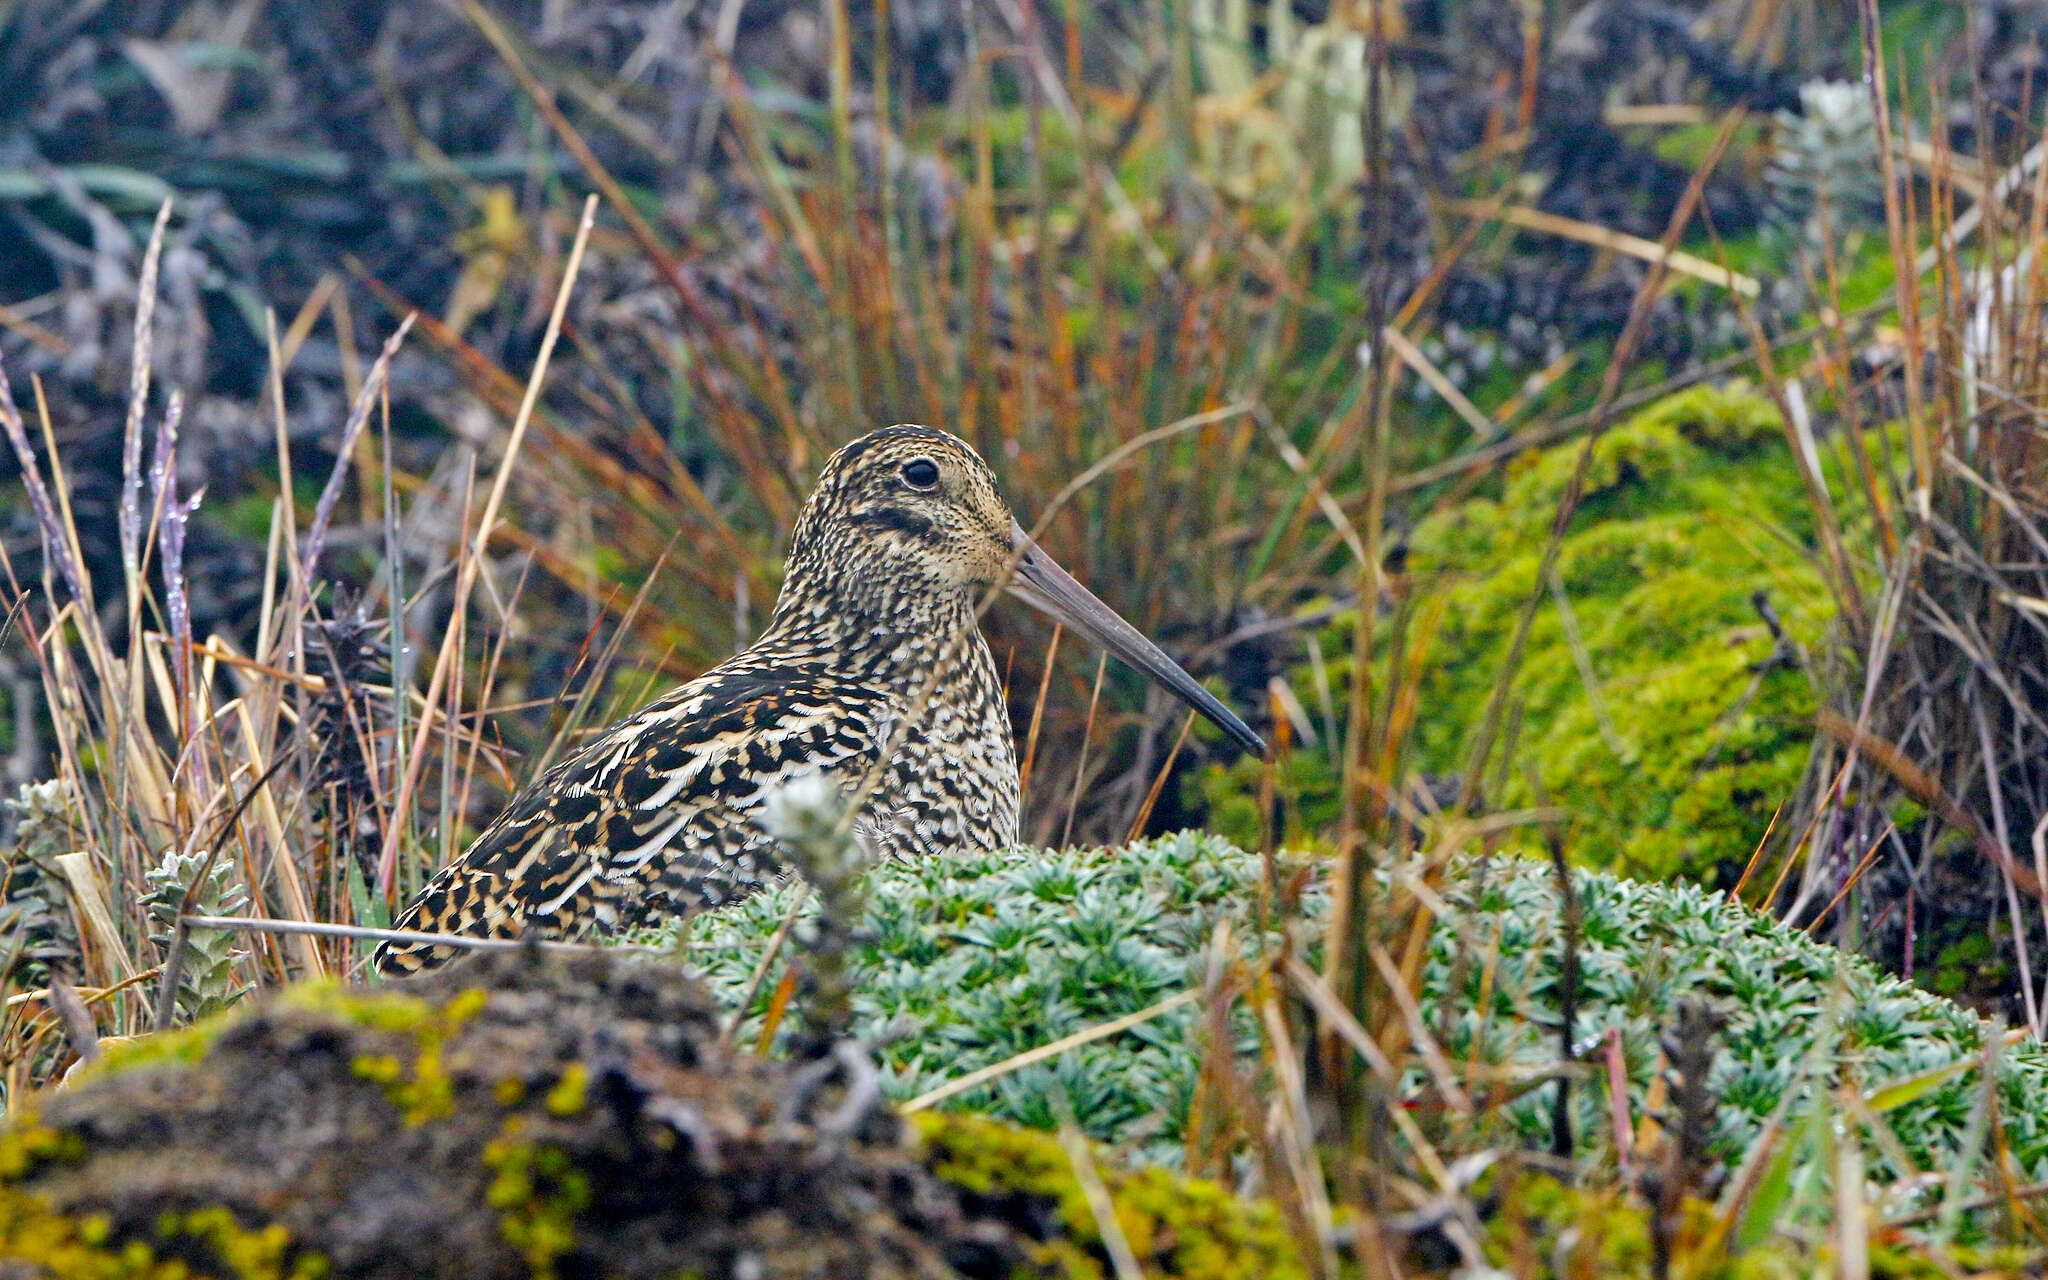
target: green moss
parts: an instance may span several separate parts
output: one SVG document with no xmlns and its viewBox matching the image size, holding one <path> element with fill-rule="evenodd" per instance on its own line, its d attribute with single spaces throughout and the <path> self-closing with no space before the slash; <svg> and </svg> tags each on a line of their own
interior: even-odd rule
<svg viewBox="0 0 2048 1280">
<path fill-rule="evenodd" d="M 1779 804 L 1795 792 L 1809 755 L 1815 701 L 1809 677 L 1798 664 L 1771 660 L 1775 642 L 1752 600 L 1761 591 L 1805 654 L 1819 651 L 1832 616 L 1832 599 L 1810 558 L 1815 539 L 1812 509 L 1771 403 L 1743 389 L 1698 388 L 1658 403 L 1605 435 L 1594 448 L 1583 501 L 1560 549 L 1556 577 L 1570 610 L 1569 624 L 1552 586 L 1537 581 L 1554 514 L 1580 458 L 1577 441 L 1534 454 L 1514 467 L 1499 497 L 1474 499 L 1424 521 L 1413 535 L 1410 559 L 1423 664 L 1411 763 L 1427 775 L 1462 778 L 1527 599 L 1541 587 L 1543 596 L 1512 692 L 1521 724 L 1496 804 L 1510 808 L 1533 804 L 1532 768 L 1548 801 L 1568 808 L 1576 824 L 1575 857 L 1659 881 L 1683 873 L 1712 882 L 1740 870 Z M 1335 770 L 1325 751 L 1297 751 L 1278 781 L 1291 839 L 1314 840 L 1336 820 Z M 1202 781 L 1213 825 L 1242 844 L 1259 839 L 1259 763 L 1247 761 Z M 1352 623 L 1346 618 L 1320 640 L 1336 690 L 1348 686 Z M 1306 701 L 1314 680 L 1306 667 L 1295 674 Z"/>
<path fill-rule="evenodd" d="M 274 998 L 279 1007 L 318 1014 L 383 1035 L 392 1052 L 358 1052 L 348 1061 L 351 1075 L 376 1085 L 412 1128 L 453 1116 L 457 1101 L 445 1054 L 458 1032 L 487 1004 L 487 992 L 472 988 L 441 1002 L 388 991 L 355 991 L 327 981 L 288 988 Z M 70 1223 L 37 1208 L 38 1200 L 8 1188 L 42 1162 L 81 1155 L 80 1140 L 23 1122 L 0 1135 L 0 1198 L 0 1232 L 10 1252 L 26 1250 L 60 1280 L 129 1276 L 163 1280 L 186 1276 L 184 1261 L 161 1261 L 148 1243 L 132 1241 L 102 1249 L 108 1232 L 104 1219 Z M 587 1180 L 560 1150 L 519 1141 L 523 1120 L 514 1116 L 483 1156 L 497 1174 L 490 1187 L 490 1203 L 502 1212 L 504 1237 L 528 1260 L 536 1276 L 552 1276 L 555 1261 L 574 1242 L 570 1224 L 590 1197 Z M 194 1241 L 220 1263 L 219 1280 L 318 1280 L 328 1269 L 323 1257 L 294 1250 L 283 1226 L 243 1229 L 225 1208 L 166 1214 L 155 1223 L 159 1246 L 187 1252 Z M 167 1064 L 187 1066 L 200 1062 L 244 1014 L 238 1011 L 209 1019 L 187 1030 L 137 1038 L 113 1048 L 95 1072 L 114 1072 Z M 549 1113 L 565 1118 L 582 1110 L 588 1076 L 581 1063 L 570 1063 L 544 1102 Z M 504 1106 L 515 1106 L 527 1097 L 524 1082 L 508 1076 L 490 1095 Z"/>
<path fill-rule="evenodd" d="M 1715 151 L 1722 129 L 1717 121 L 1669 128 L 1639 130 L 1655 155 L 1690 172 L 1697 171 Z M 1731 144 L 1738 153 L 1757 153 L 1765 148 L 1765 121 L 1754 118 L 1739 126 Z"/>
<path fill-rule="evenodd" d="M 435 1006 L 416 997 L 382 989 L 349 989 L 331 978 L 295 984 L 281 991 L 276 998 L 288 1007 L 331 1016 L 351 1025 L 373 1030 L 409 1034 L 428 1022 Z"/>
<path fill-rule="evenodd" d="M 499 1137 L 486 1146 L 482 1160 L 496 1174 L 486 1193 L 488 1203 L 500 1211 L 502 1237 L 528 1261 L 534 1280 L 555 1280 L 557 1261 L 575 1245 L 575 1217 L 590 1204 L 591 1194 L 587 1176 L 575 1169 L 569 1155 L 558 1148 L 527 1140 L 525 1120 L 516 1116 L 509 1119 Z"/>
<path fill-rule="evenodd" d="M 1943 995 L 1954 996 L 1969 988 L 1981 990 L 1994 983 L 2002 985 L 2011 980 L 2006 965 L 1994 955 L 1994 946 L 1989 933 L 1971 933 L 1941 948 L 1935 960 L 1930 987 Z"/>
<path fill-rule="evenodd" d="M 1647 1279 L 1655 1274 L 1651 1205 L 1623 1184 L 1567 1185 L 1550 1175 L 1523 1170 L 1497 1180 L 1489 1177 L 1484 1193 L 1499 1206 L 1486 1219 L 1485 1247 L 1490 1260 L 1508 1270 L 1528 1274 L 1528 1263 L 1538 1263 L 1537 1275 L 1620 1277 Z M 1823 1243 L 1804 1250 L 1790 1237 L 1773 1237 L 1741 1251 L 1728 1248 L 1712 1203 L 1690 1196 L 1682 1202 L 1676 1226 L 1671 1273 L 1695 1280 L 1795 1280 L 1814 1275 L 1833 1274 L 1833 1250 Z M 1935 1272 L 1887 1270 L 1886 1262 L 1927 1265 L 1924 1254 L 1875 1246 L 1871 1255 L 1872 1276 L 1929 1275 Z"/>
<path fill-rule="evenodd" d="M 286 992 L 282 1000 L 293 1006 L 337 1016 L 357 1026 L 406 1036 L 416 1049 L 408 1060 L 395 1055 L 358 1055 L 351 1063 L 351 1071 L 359 1078 L 381 1084 L 388 1099 L 400 1110 L 407 1125 L 415 1127 L 452 1114 L 455 1105 L 454 1086 L 443 1059 L 444 1045 L 485 1005 L 486 993 L 476 990 L 464 991 L 441 1005 L 392 992 L 348 990 L 330 982 L 305 983 Z"/>
<path fill-rule="evenodd" d="M 296 1248 L 281 1224 L 245 1228 L 226 1208 L 214 1207 L 162 1215 L 154 1225 L 155 1241 L 131 1239 L 111 1243 L 107 1219 L 89 1215 L 75 1220 L 50 1210 L 40 1197 L 18 1186 L 43 1163 L 84 1158 L 83 1138 L 37 1126 L 32 1115 L 21 1115 L 0 1137 L 0 1238 L 7 1256 L 31 1263 L 52 1280 L 189 1280 L 206 1275 L 221 1280 L 318 1280 L 330 1271 L 324 1256 Z M 452 1113 L 453 1087 L 440 1061 L 440 1045 L 485 1004 L 483 991 L 465 992 L 442 1004 L 384 992 L 351 991 L 334 982 L 314 982 L 278 993 L 278 1006 L 322 1012 L 356 1026 L 409 1038 L 419 1049 L 408 1061 L 395 1054 L 359 1054 L 349 1063 L 355 1077 L 378 1083 L 412 1125 Z M 159 1067 L 187 1068 L 199 1064 L 247 1013 L 237 1009 L 175 1031 L 112 1042 L 84 1078 Z M 199 1271 L 184 1259 L 196 1255 L 208 1260 Z"/>
<path fill-rule="evenodd" d="M 1221 1186 L 1154 1168 L 1127 1172 L 1104 1161 L 1099 1169 L 1114 1203 L 1117 1224 L 1147 1274 L 1205 1280 L 1255 1276 L 1284 1280 L 1308 1276 L 1277 1208 L 1266 1200 L 1239 1200 Z M 1110 1274 L 1103 1254 L 1100 1228 L 1061 1145 L 1050 1136 L 977 1117 L 926 1112 L 912 1116 L 914 1127 L 929 1149 L 931 1167 L 939 1177 L 979 1197 L 998 1198 L 1020 1194 L 1041 1197 L 1054 1205 L 1064 1232 L 1043 1246 L 1043 1262 L 1078 1280 L 1102 1280 Z"/>
</svg>

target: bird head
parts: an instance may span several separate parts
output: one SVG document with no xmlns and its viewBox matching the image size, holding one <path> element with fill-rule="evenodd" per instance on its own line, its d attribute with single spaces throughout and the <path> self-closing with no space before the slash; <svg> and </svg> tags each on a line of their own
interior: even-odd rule
<svg viewBox="0 0 2048 1280">
<path fill-rule="evenodd" d="M 874 431 L 841 448 L 827 462 L 797 522 L 791 550 L 792 570 L 799 564 L 844 579 L 929 592 L 966 592 L 998 581 L 1008 559 L 1012 517 L 984 460 L 962 440 L 938 429 L 905 424 Z"/>
<path fill-rule="evenodd" d="M 831 600 L 921 597 L 966 600 L 998 586 L 1132 664 L 1255 754 L 1265 753 L 1263 741 L 1160 649 L 1073 578 L 1029 538 L 1002 498 L 993 472 L 970 445 L 945 431 L 902 423 L 872 432 L 843 447 L 828 460 L 793 532 L 785 605 L 814 610 L 829 608 Z"/>
</svg>

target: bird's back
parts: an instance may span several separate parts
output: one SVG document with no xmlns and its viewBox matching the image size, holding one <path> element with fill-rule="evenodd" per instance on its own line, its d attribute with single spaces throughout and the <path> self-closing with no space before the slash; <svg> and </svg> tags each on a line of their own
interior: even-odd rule
<svg viewBox="0 0 2048 1280">
<path fill-rule="evenodd" d="M 759 645 L 635 712 L 526 786 L 460 858 L 445 867 L 394 924 L 398 930 L 503 939 L 527 936 L 573 938 L 709 909 L 743 896 L 777 874 L 774 842 L 758 823 L 766 800 L 797 777 L 820 773 L 850 791 L 879 759 L 881 733 L 891 721 L 888 691 L 845 679 L 817 656 Z M 450 947 L 386 942 L 377 950 L 374 965 L 389 976 L 413 972 L 451 958 Z"/>
</svg>

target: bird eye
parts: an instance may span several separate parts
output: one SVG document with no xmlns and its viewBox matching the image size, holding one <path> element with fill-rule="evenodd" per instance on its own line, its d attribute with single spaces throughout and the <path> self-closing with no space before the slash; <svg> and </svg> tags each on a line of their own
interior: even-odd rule
<svg viewBox="0 0 2048 1280">
<path fill-rule="evenodd" d="M 913 488 L 927 491 L 937 485 L 939 478 L 939 469 L 932 460 L 924 458 L 916 458 L 902 465 L 900 473 L 904 481 Z"/>
</svg>

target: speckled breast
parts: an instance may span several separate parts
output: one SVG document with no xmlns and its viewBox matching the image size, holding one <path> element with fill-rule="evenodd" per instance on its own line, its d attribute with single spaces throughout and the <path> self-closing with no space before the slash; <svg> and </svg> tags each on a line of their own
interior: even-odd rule
<svg viewBox="0 0 2048 1280">
<path fill-rule="evenodd" d="M 949 850 L 993 850 L 1016 843 L 1020 784 L 1012 731 L 1002 690 L 988 645 L 977 632 L 968 636 L 961 664 L 934 688 L 920 722 L 903 735 L 904 741 L 891 758 L 888 778 L 870 808 L 880 854 L 904 858 L 930 856 Z"/>
</svg>

